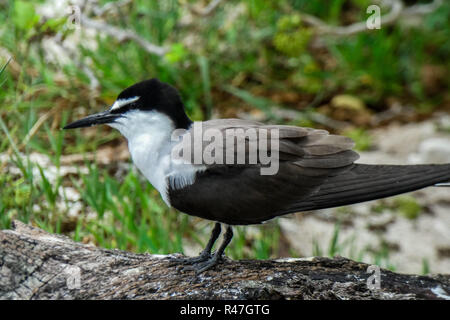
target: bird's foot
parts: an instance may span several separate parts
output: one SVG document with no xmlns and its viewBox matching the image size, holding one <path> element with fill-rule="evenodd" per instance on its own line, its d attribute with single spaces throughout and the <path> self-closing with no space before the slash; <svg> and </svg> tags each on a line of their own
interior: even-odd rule
<svg viewBox="0 0 450 320">
<path fill-rule="evenodd" d="M 194 257 L 180 258 L 170 258 L 171 266 L 176 265 L 192 265 L 206 261 L 210 259 L 211 259 L 212 255 L 208 252 L 202 251 L 199 256 Z"/>
<path fill-rule="evenodd" d="M 232 227 L 228 226 L 222 243 L 217 252 L 211 254 L 211 250 L 220 233 L 221 228 L 219 223 L 216 223 L 210 238 L 206 247 L 201 253 L 198 257 L 190 258 L 171 258 L 171 266 L 178 264 L 177 269 L 183 271 L 194 271 L 197 275 L 201 273 L 210 269 L 223 261 L 224 250 L 232 239 L 233 235 Z"/>
<path fill-rule="evenodd" d="M 196 275 L 197 275 L 206 271 L 223 262 L 223 258 L 222 255 L 214 254 L 208 259 L 197 263 L 192 265 L 186 266 L 181 270 L 186 271 L 195 271 Z"/>
</svg>

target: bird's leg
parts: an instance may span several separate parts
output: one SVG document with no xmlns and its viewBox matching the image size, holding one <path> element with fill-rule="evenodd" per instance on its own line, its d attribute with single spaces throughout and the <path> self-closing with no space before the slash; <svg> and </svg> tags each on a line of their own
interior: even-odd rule
<svg viewBox="0 0 450 320">
<path fill-rule="evenodd" d="M 225 232 L 223 241 L 221 245 L 215 254 L 209 259 L 201 263 L 195 265 L 195 266 L 188 267 L 185 269 L 197 271 L 196 272 L 197 274 L 201 273 L 213 267 L 219 263 L 222 259 L 225 249 L 231 241 L 233 234 L 232 228 L 231 226 L 227 226 L 226 232 Z"/>
<path fill-rule="evenodd" d="M 200 254 L 200 255 L 196 257 L 184 258 L 175 258 L 171 260 L 174 262 L 184 264 L 193 264 L 202 262 L 206 261 L 211 258 L 211 251 L 214 244 L 219 236 L 221 232 L 221 226 L 217 221 L 213 229 L 209 240 L 206 246 Z"/>
</svg>

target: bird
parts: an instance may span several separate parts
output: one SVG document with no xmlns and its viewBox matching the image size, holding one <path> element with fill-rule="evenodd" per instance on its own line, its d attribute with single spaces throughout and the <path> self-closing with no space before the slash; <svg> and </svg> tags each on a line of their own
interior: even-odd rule
<svg viewBox="0 0 450 320">
<path fill-rule="evenodd" d="M 165 203 L 183 213 L 215 222 L 207 246 L 195 257 L 175 258 L 174 262 L 200 274 L 224 262 L 224 251 L 233 238 L 233 226 L 260 224 L 279 216 L 297 212 L 331 208 L 388 197 L 431 186 L 448 186 L 450 182 L 450 164 L 386 165 L 377 165 L 356 163 L 360 155 L 354 151 L 354 140 L 344 136 L 331 134 L 327 130 L 284 125 L 271 125 L 249 120 L 235 119 L 216 119 L 194 122 L 187 116 L 180 93 L 174 86 L 154 78 L 133 84 L 122 91 L 112 105 L 105 111 L 93 114 L 67 125 L 62 129 L 72 129 L 104 124 L 116 129 L 127 139 L 132 161 L 139 170 L 159 192 Z M 205 150 L 214 139 L 214 144 L 208 158 L 195 159 L 196 154 L 205 155 Z M 216 251 L 211 251 L 221 232 L 225 229 L 222 242 Z M 200 141 L 197 145 L 195 137 L 200 129 Z M 210 136 L 205 139 L 204 135 L 209 132 Z"/>
</svg>

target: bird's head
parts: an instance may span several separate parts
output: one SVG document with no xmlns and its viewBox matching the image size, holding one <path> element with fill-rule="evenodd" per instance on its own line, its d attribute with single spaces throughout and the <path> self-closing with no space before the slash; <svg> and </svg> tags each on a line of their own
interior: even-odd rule
<svg viewBox="0 0 450 320">
<path fill-rule="evenodd" d="M 146 119 L 152 119 L 160 122 L 162 118 L 169 123 L 171 127 L 187 129 L 192 123 L 185 113 L 183 104 L 177 89 L 154 78 L 134 84 L 127 88 L 120 93 L 114 103 L 105 111 L 90 115 L 67 125 L 62 129 L 70 129 L 86 127 L 102 124 L 106 124 L 119 130 L 125 135 L 129 132 L 136 130 L 143 125 L 151 125 L 151 121 L 146 121 Z"/>
</svg>

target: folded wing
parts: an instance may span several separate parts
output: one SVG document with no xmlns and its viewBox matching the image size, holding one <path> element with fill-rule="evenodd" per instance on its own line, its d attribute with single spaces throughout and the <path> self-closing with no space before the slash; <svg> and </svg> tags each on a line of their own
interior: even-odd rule
<svg viewBox="0 0 450 320">
<path fill-rule="evenodd" d="M 231 224 L 251 224 L 260 223 L 284 212 L 287 205 L 293 205 L 319 191 L 322 184 L 328 179 L 350 169 L 358 156 L 356 152 L 352 151 L 353 141 L 347 137 L 331 135 L 326 131 L 292 126 L 266 126 L 260 123 L 234 119 L 206 121 L 202 123 L 203 134 L 209 130 L 215 131 L 222 141 L 223 163 L 201 163 L 206 169 L 198 172 L 194 184 L 169 190 L 172 206 L 186 213 L 208 219 Z M 259 157 L 255 163 L 230 163 L 226 162 L 226 155 L 233 154 L 235 161 L 238 157 L 239 143 L 243 144 L 247 161 L 250 157 L 250 151 L 256 151 L 251 147 L 251 142 L 256 142 L 258 155 L 263 146 L 268 146 L 267 151 L 274 161 L 278 161 L 278 171 L 272 175 L 261 175 L 261 168 L 268 165 Z M 212 139 L 201 144 L 202 152 L 207 148 Z M 196 135 L 194 126 L 190 131 L 192 138 Z M 235 139 L 232 145 L 226 143 L 231 137 Z M 279 140 L 275 143 L 270 139 L 274 137 Z M 169 185 L 177 185 L 173 181 L 169 181 Z M 192 147 L 192 152 L 199 151 Z"/>
</svg>

